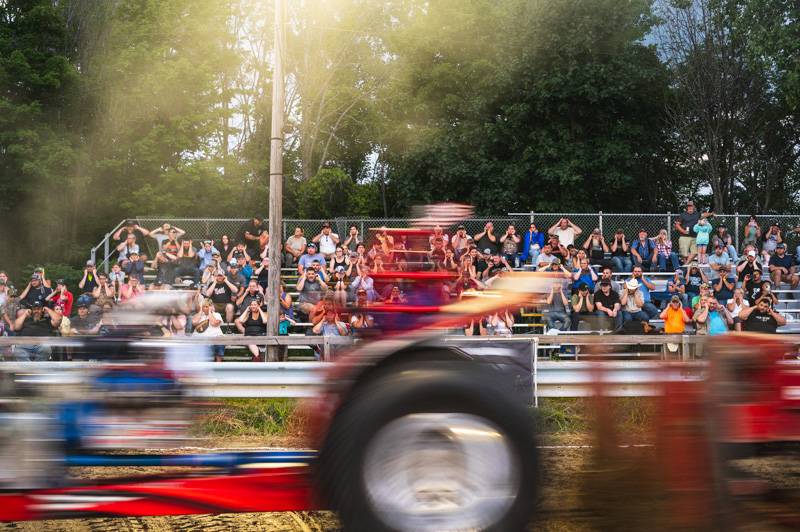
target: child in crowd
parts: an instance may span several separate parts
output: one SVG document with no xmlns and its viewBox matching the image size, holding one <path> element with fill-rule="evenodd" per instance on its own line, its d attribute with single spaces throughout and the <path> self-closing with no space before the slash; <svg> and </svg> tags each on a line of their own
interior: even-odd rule
<svg viewBox="0 0 800 532">
<path fill-rule="evenodd" d="M 694 225 L 693 230 L 697 234 L 696 241 L 698 256 L 698 262 L 701 264 L 707 264 L 707 247 L 709 243 L 712 227 L 705 218 L 701 218 L 698 223 Z"/>
</svg>

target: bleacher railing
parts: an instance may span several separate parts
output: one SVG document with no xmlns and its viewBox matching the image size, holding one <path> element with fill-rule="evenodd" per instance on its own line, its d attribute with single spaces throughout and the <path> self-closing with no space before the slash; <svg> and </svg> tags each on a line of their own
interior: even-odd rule
<svg viewBox="0 0 800 532">
<path fill-rule="evenodd" d="M 640 213 L 600 213 L 508 213 L 504 215 L 476 217 L 461 221 L 470 235 L 481 232 L 488 221 L 494 222 L 496 234 L 503 234 L 509 224 L 514 224 L 519 232 L 524 232 L 530 223 L 535 223 L 540 231 L 545 231 L 563 217 L 568 218 L 588 235 L 594 228 L 600 228 L 608 242 L 612 238 L 615 231 L 621 229 L 631 241 L 640 229 L 645 229 L 653 237 L 660 229 L 667 229 L 674 241 L 679 236 L 674 229 L 674 225 L 681 213 L 644 214 Z M 249 219 L 197 218 L 169 218 L 138 215 L 135 219 L 140 226 L 153 230 L 167 222 L 186 231 L 186 238 L 197 240 L 209 238 L 217 240 L 224 234 L 235 240 Z M 367 235 L 370 229 L 384 226 L 391 227 L 409 227 L 411 218 L 383 218 L 337 217 L 322 219 L 284 219 L 282 241 L 290 235 L 296 226 L 302 227 L 308 240 L 320 232 L 324 222 L 330 222 L 334 231 L 344 239 L 348 235 L 350 226 L 355 226 L 361 235 Z M 115 243 L 111 235 L 125 223 L 121 220 L 91 251 L 91 257 L 96 263 L 102 258 L 97 268 L 109 271 L 112 259 L 116 256 Z M 712 220 L 712 226 L 724 225 L 733 237 L 735 246 L 739 249 L 743 229 L 748 222 L 749 215 L 735 214 L 717 214 Z M 800 226 L 800 214 L 786 215 L 760 215 L 756 217 L 764 232 L 771 223 L 779 223 L 787 237 L 787 229 Z M 150 258 L 157 251 L 155 239 L 147 239 L 141 245 Z M 444 230 L 452 235 L 455 225 Z M 584 235 L 577 240 L 582 244 Z M 790 241 L 790 250 L 795 248 Z"/>
</svg>

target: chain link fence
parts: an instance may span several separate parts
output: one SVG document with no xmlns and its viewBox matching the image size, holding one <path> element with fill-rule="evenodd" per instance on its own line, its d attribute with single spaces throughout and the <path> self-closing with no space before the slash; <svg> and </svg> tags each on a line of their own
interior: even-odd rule
<svg viewBox="0 0 800 532">
<path fill-rule="evenodd" d="M 616 230 L 622 230 L 628 237 L 629 241 L 635 239 L 639 229 L 645 229 L 653 237 L 662 229 L 667 229 L 673 241 L 677 242 L 678 234 L 673 225 L 679 218 L 679 213 L 648 214 L 634 213 L 511 213 L 504 215 L 470 218 L 443 228 L 445 233 L 452 234 L 461 222 L 470 236 L 480 233 L 488 221 L 494 224 L 496 234 L 503 234 L 508 226 L 513 224 L 519 233 L 523 233 L 532 222 L 541 231 L 546 231 L 562 218 L 567 218 L 583 230 L 583 235 L 577 238 L 576 244 L 581 244 L 594 228 L 600 228 L 608 243 Z M 166 223 L 186 231 L 185 238 L 195 240 L 211 239 L 218 241 L 225 234 L 236 243 L 249 219 L 179 218 L 136 217 L 135 221 L 144 228 L 152 230 Z M 411 218 L 375 218 L 342 217 L 329 219 L 284 219 L 282 241 L 292 234 L 295 227 L 301 227 L 309 240 L 320 232 L 324 223 L 329 222 L 335 232 L 344 240 L 349 233 L 350 227 L 355 226 L 363 238 L 368 237 L 374 229 L 382 227 L 409 227 Z M 792 253 L 800 242 L 793 230 L 800 225 L 800 215 L 757 215 L 756 219 L 764 234 L 772 223 L 777 223 L 781 227 L 784 237 Z M 749 221 L 749 215 L 734 214 L 730 215 L 714 215 L 711 221 L 712 227 L 725 226 L 733 237 L 737 250 L 744 237 L 744 230 Z M 115 246 L 117 242 L 110 238 L 114 230 L 92 250 L 104 249 L 99 266 L 107 270 L 116 256 Z M 149 238 L 139 245 L 151 258 L 158 251 L 156 241 Z"/>
</svg>

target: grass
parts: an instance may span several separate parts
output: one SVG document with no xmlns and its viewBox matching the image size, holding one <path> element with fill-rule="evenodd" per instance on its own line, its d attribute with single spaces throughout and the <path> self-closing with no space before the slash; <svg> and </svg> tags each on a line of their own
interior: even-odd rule
<svg viewBox="0 0 800 532">
<path fill-rule="evenodd" d="M 303 433 L 303 420 L 296 413 L 298 402 L 292 399 L 225 399 L 202 416 L 195 427 L 195 434 L 202 436 L 227 437 L 268 436 L 295 436 Z M 593 425 L 594 403 L 589 399 L 560 399 L 540 399 L 540 407 L 534 411 L 537 432 L 543 434 L 581 433 L 590 431 Z M 613 421 L 620 430 L 630 432 L 647 430 L 653 419 L 655 405 L 653 399 L 639 398 L 617 398 L 610 400 Z"/>
<path fill-rule="evenodd" d="M 297 401 L 292 399 L 225 399 L 218 406 L 210 408 L 208 412 L 200 418 L 195 428 L 196 434 L 204 436 L 275 436 L 293 435 L 302 431 L 302 420 L 294 414 L 297 407 Z"/>
</svg>

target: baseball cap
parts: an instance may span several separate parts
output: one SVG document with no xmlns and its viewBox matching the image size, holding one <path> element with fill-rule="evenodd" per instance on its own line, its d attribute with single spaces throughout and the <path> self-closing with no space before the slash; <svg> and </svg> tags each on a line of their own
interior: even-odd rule
<svg viewBox="0 0 800 532">
<path fill-rule="evenodd" d="M 58 279 L 56 282 L 57 285 L 66 285 L 66 283 L 64 279 Z"/>
<path fill-rule="evenodd" d="M 756 252 L 754 250 L 750 250 L 749 252 L 748 250 L 748 256 L 754 257 L 756 256 Z"/>
<path fill-rule="evenodd" d="M 337 266 L 336 268 L 336 272 L 342 272 L 342 274 L 345 270 L 344 266 Z"/>
<path fill-rule="evenodd" d="M 307 247 L 310 248 L 312 247 L 316 249 L 316 244 L 312 242 L 310 243 L 308 243 Z"/>
<path fill-rule="evenodd" d="M 688 206 L 693 206 L 695 205 L 693 200 L 691 200 L 691 199 L 686 202 L 687 207 Z"/>
<path fill-rule="evenodd" d="M 785 243 L 778 243 L 776 247 L 776 249 L 781 248 L 785 249 L 786 247 Z"/>
<path fill-rule="evenodd" d="M 460 230 L 465 229 L 465 226 L 463 225 L 459 225 L 457 228 L 457 230 Z"/>
<path fill-rule="evenodd" d="M 578 290 L 588 290 L 589 288 L 588 284 L 584 283 L 582 283 L 578 286 Z"/>
<path fill-rule="evenodd" d="M 611 285 L 610 281 L 606 280 L 600 282 L 600 286 L 606 286 L 610 287 Z"/>
<path fill-rule="evenodd" d="M 701 283 L 700 288 L 709 288 L 709 284 L 707 283 Z"/>
<path fill-rule="evenodd" d="M 89 259 L 86 263 L 86 266 L 95 266 L 95 265 L 94 261 L 90 260 Z"/>
<path fill-rule="evenodd" d="M 331 227 L 330 223 L 328 222 L 324 222 L 322 225 L 323 228 L 330 227 Z"/>
</svg>

